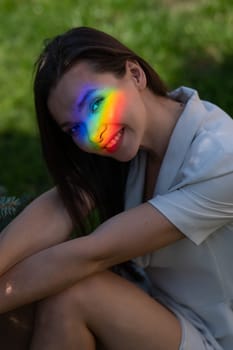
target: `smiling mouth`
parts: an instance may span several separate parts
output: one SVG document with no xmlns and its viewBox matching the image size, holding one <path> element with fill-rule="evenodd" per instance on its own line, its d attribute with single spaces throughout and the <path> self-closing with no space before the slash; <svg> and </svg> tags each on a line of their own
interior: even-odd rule
<svg viewBox="0 0 233 350">
<path fill-rule="evenodd" d="M 114 135 L 114 137 L 103 147 L 106 149 L 110 151 L 111 151 L 115 150 L 118 145 L 121 138 L 123 134 L 124 129 L 121 129 L 118 133 Z"/>
</svg>

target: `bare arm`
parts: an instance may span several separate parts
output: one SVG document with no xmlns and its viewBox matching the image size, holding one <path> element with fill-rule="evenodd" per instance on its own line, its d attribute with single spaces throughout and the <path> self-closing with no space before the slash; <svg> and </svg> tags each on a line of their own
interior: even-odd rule
<svg viewBox="0 0 233 350">
<path fill-rule="evenodd" d="M 91 235 L 66 242 L 42 251 L 26 259 L 22 262 L 18 264 L 3 276 L 0 278 L 0 313 L 17 307 L 17 306 L 31 302 L 48 296 L 56 293 L 70 286 L 80 280 L 92 274 L 106 269 L 113 265 L 158 249 L 174 242 L 184 237 L 164 216 L 149 204 L 145 203 L 135 208 L 120 214 L 108 220 L 97 228 Z"/>
<path fill-rule="evenodd" d="M 36 199 L 21 212 L 0 234 L 0 275 L 2 274 L 14 265 L 25 258 L 41 250 L 59 243 L 65 241 L 68 237 L 72 229 L 72 224 L 69 216 L 55 188 L 53 188 Z"/>
</svg>

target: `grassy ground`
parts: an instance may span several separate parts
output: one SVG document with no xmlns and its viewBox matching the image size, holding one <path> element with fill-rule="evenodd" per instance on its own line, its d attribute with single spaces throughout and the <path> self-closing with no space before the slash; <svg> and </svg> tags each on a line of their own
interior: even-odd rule
<svg viewBox="0 0 233 350">
<path fill-rule="evenodd" d="M 32 87 L 33 77 L 33 64 L 42 47 L 43 40 L 66 30 L 71 27 L 85 25 L 95 27 L 105 31 L 117 37 L 148 60 L 161 75 L 171 89 L 181 85 L 187 85 L 198 89 L 203 98 L 211 100 L 233 115 L 232 93 L 233 89 L 233 6 L 231 0 L 131 0 L 84 0 L 65 0 L 61 1 L 51 0 L 1 0 L 0 7 L 0 21 L 1 25 L 0 36 L 0 160 L 1 167 L 0 174 L 0 184 L 8 188 L 10 194 L 19 195 L 26 192 L 35 195 L 41 192 L 49 186 L 49 179 L 41 158 L 33 107 Z"/>
</svg>

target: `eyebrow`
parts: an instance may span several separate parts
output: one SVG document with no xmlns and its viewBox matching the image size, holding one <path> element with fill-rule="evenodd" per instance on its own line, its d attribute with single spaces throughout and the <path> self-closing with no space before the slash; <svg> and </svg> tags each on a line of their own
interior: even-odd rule
<svg viewBox="0 0 233 350">
<path fill-rule="evenodd" d="M 90 89 L 88 90 L 87 90 L 81 98 L 77 105 L 77 106 L 79 110 L 80 112 L 81 110 L 89 97 L 98 90 L 96 89 Z M 63 127 L 61 128 L 68 126 L 74 125 L 76 123 L 74 122 L 66 122 L 61 124 L 60 123 L 60 127 Z"/>
<path fill-rule="evenodd" d="M 83 95 L 78 103 L 78 105 L 77 105 L 79 110 L 80 110 L 84 107 L 83 106 L 86 102 L 86 101 L 91 95 L 97 91 L 96 87 L 95 89 L 90 89 L 86 91 L 84 95 Z"/>
</svg>

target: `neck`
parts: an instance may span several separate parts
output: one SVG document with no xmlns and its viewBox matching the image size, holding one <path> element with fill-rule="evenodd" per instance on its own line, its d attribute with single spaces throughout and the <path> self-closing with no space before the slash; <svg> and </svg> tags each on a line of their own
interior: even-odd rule
<svg viewBox="0 0 233 350">
<path fill-rule="evenodd" d="M 161 161 L 163 158 L 167 149 L 168 144 L 174 128 L 181 114 L 183 109 L 183 105 L 179 102 L 173 100 L 169 98 L 154 95 L 151 91 L 147 89 L 144 93 L 144 102 L 146 109 L 146 118 L 145 131 L 141 147 L 147 150 L 152 156 Z"/>
</svg>

